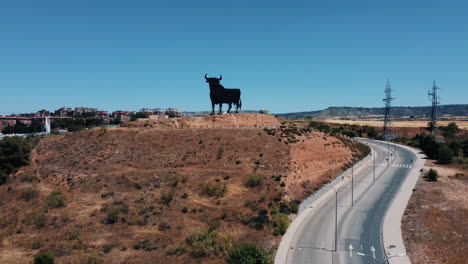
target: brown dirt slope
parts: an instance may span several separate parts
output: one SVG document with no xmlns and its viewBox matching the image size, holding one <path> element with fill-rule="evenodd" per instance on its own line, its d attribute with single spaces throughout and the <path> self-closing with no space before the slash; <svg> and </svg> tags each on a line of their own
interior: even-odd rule
<svg viewBox="0 0 468 264">
<path fill-rule="evenodd" d="M 410 200 L 404 216 L 402 222 L 403 237 L 407 251 L 413 264 L 442 264 L 467 263 L 468 255 L 468 177 L 468 168 L 464 168 L 460 165 L 437 165 L 432 161 L 428 161 L 424 171 L 426 171 L 432 168 L 437 170 L 439 174 L 439 180 L 435 182 L 427 181 L 423 178 L 419 178 L 414 192 Z"/>
<path fill-rule="evenodd" d="M 280 126 L 279 121 L 274 116 L 266 114 L 224 114 L 222 115 L 211 115 L 199 117 L 161 118 L 163 119 L 144 119 L 123 124 L 126 127 L 150 127 L 162 129 L 167 128 L 176 129 L 199 128 L 230 128 L 253 127 L 262 127 L 276 128 Z"/>
<path fill-rule="evenodd" d="M 0 263 L 27 263 L 38 250 L 45 249 L 53 252 L 61 263 L 90 263 L 94 259 L 100 259 L 107 263 L 222 263 L 233 243 L 251 241 L 273 251 L 281 237 L 273 235 L 274 226 L 268 223 L 273 220 L 275 211 L 284 209 L 289 200 L 302 199 L 315 187 L 319 186 L 360 152 L 351 142 L 315 132 L 293 136 L 279 131 L 275 133 L 258 129 L 184 129 L 117 128 L 113 129 L 95 129 L 44 138 L 33 152 L 31 165 L 21 169 L 7 185 L 0 186 Z M 251 218 L 259 216 L 260 209 L 266 209 L 267 220 L 264 225 L 252 224 Z M 253 174 L 263 179 L 257 187 L 246 187 L 247 180 Z M 53 190 L 59 190 L 62 194 L 50 196 Z M 63 195 L 66 204 L 59 203 Z"/>
</svg>

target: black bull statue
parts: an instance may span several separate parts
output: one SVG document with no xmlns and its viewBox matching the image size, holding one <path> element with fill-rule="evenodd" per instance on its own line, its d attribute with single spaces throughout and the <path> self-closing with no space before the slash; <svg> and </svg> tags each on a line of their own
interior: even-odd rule
<svg viewBox="0 0 468 264">
<path fill-rule="evenodd" d="M 232 109 L 232 104 L 236 105 L 236 114 L 241 108 L 242 103 L 240 98 L 241 94 L 240 89 L 226 89 L 220 84 L 220 80 L 222 80 L 222 76 L 220 74 L 220 78 L 208 78 L 206 73 L 205 78 L 207 83 L 209 83 L 210 93 L 210 97 L 212 105 L 212 110 L 211 114 L 213 115 L 215 112 L 215 105 L 219 103 L 219 114 L 222 114 L 222 104 L 228 104 L 229 106 L 227 113 L 230 113 L 231 107 Z"/>
</svg>

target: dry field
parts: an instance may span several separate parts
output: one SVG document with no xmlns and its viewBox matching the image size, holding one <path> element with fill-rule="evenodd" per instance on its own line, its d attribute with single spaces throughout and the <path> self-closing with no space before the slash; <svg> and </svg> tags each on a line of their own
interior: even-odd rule
<svg viewBox="0 0 468 264">
<path fill-rule="evenodd" d="M 291 141 L 291 135 L 253 128 L 193 129 L 160 129 L 145 127 L 97 129 L 44 138 L 33 151 L 30 165 L 22 168 L 7 184 L 0 186 L 0 263 L 28 263 L 40 249 L 51 250 L 60 263 L 92 263 L 93 258 L 109 263 L 224 263 L 226 249 L 238 242 L 254 242 L 273 252 L 282 236 L 273 236 L 273 227 L 269 224 L 252 226 L 247 220 L 257 217 L 263 208 L 271 221 L 274 216 L 271 212 L 281 209 L 286 201 L 303 199 L 310 191 L 341 172 L 343 166 L 359 153 L 358 149 L 346 139 L 340 139 L 317 132 L 298 135 Z M 53 190 L 61 191 L 66 201 L 65 206 L 50 207 L 48 197 Z M 261 175 L 263 180 L 257 187 L 245 186 L 251 174 Z M 213 251 L 207 250 L 207 242 L 218 243 Z"/>
<path fill-rule="evenodd" d="M 468 254 L 468 169 L 459 165 L 436 165 L 433 161 L 428 160 L 424 169 L 425 172 L 431 168 L 436 169 L 440 175 L 439 180 L 435 182 L 427 181 L 423 178 L 419 179 L 404 215 L 402 222 L 403 237 L 405 242 L 406 249 L 413 264 L 450 264 L 467 263 Z"/>
<path fill-rule="evenodd" d="M 327 119 L 323 121 L 330 123 L 343 124 L 366 126 L 372 126 L 376 127 L 383 126 L 383 121 L 379 121 L 375 120 L 376 121 L 366 120 L 341 120 L 331 119 Z M 427 127 L 428 121 L 394 121 L 393 123 L 394 127 L 400 127 L 423 128 Z M 468 130 L 468 121 L 463 121 L 455 120 L 455 121 L 459 128 Z M 451 121 L 438 121 L 439 126 L 447 126 Z"/>
</svg>

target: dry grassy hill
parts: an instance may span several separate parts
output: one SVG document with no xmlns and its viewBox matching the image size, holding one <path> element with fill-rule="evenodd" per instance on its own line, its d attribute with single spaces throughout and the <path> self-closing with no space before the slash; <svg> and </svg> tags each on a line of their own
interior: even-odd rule
<svg viewBox="0 0 468 264">
<path fill-rule="evenodd" d="M 254 242 L 273 252 L 279 242 L 284 218 L 279 216 L 294 210 L 293 200 L 301 200 L 309 193 L 340 172 L 345 165 L 364 151 L 348 140 L 329 136 L 319 132 L 304 132 L 296 129 L 284 127 L 278 130 L 265 130 L 253 128 L 165 129 L 135 127 L 131 128 L 96 129 L 43 138 L 32 153 L 30 165 L 23 168 L 11 177 L 10 183 L 0 186 L 0 263 L 27 263 L 41 248 L 52 252 L 60 263 L 182 263 L 222 263 L 232 246 L 241 242 Z"/>
</svg>

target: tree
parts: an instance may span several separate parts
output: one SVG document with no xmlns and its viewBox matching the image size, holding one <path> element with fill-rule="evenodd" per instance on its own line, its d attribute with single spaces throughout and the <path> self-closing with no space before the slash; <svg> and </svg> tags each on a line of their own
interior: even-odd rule
<svg viewBox="0 0 468 264">
<path fill-rule="evenodd" d="M 366 131 L 368 138 L 376 138 L 378 134 L 377 133 L 374 127 L 366 127 Z"/>
<path fill-rule="evenodd" d="M 457 133 L 459 128 L 458 127 L 455 122 L 452 122 L 448 124 L 448 126 L 444 128 L 444 133 L 446 137 L 453 138 Z"/>
<path fill-rule="evenodd" d="M 449 145 L 452 150 L 454 154 L 454 156 L 458 156 L 460 155 L 460 151 L 462 147 L 462 142 L 460 141 L 453 141 L 449 143 Z"/>
<path fill-rule="evenodd" d="M 140 118 L 148 118 L 148 114 L 142 112 L 138 112 L 133 114 L 132 113 L 130 121 L 135 121 Z"/>
<path fill-rule="evenodd" d="M 8 174 L 15 172 L 17 168 L 22 166 L 28 164 L 29 155 L 31 148 L 29 143 L 27 139 L 16 137 L 7 137 L 0 141 L 0 170 Z"/>
<path fill-rule="evenodd" d="M 451 164 L 454 156 L 453 151 L 447 144 L 443 143 L 441 144 L 440 144 L 438 148 L 436 157 L 438 162 L 442 164 Z"/>
<path fill-rule="evenodd" d="M 263 249 L 252 243 L 248 243 L 240 246 L 234 249 L 230 254 L 227 259 L 226 264 L 270 264 L 273 262 L 269 258 L 267 254 Z"/>
<path fill-rule="evenodd" d="M 420 146 L 421 148 L 428 157 L 432 159 L 433 158 L 436 156 L 438 148 L 438 145 L 434 137 L 430 135 L 428 136 L 423 137 L 423 135 L 421 135 L 421 144 Z"/>
<path fill-rule="evenodd" d="M 464 157 L 468 157 L 468 140 L 465 140 L 463 143 L 463 148 L 462 146 L 463 151 L 463 155 Z"/>
</svg>

